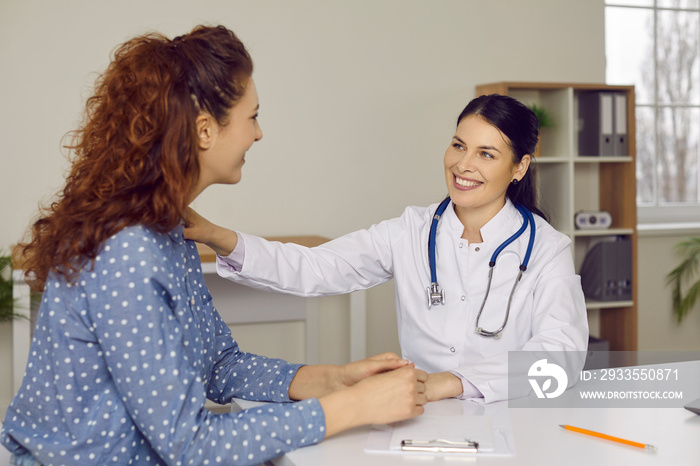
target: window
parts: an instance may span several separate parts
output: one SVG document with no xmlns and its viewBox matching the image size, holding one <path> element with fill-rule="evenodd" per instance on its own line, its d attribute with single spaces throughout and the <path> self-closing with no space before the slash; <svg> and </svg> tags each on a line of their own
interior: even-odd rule
<svg viewBox="0 0 700 466">
<path fill-rule="evenodd" d="M 636 93 L 637 196 L 639 223 L 700 221 L 699 157 L 700 117 L 700 0 L 606 0 L 605 12 L 606 50 L 606 80 L 608 84 L 634 84 Z"/>
</svg>

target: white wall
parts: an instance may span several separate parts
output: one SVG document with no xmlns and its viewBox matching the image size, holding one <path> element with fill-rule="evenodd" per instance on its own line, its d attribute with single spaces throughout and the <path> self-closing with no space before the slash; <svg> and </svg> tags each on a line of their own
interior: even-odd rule
<svg viewBox="0 0 700 466">
<path fill-rule="evenodd" d="M 319 234 L 332 237 L 400 213 L 405 205 L 430 203 L 445 193 L 441 159 L 459 111 L 473 95 L 475 84 L 499 80 L 596 81 L 604 80 L 603 1 L 545 0 L 527 2 L 497 1 L 363 1 L 341 2 L 313 1 L 173 1 L 67 2 L 6 0 L 0 4 L 0 50 L 2 101 L 0 136 L 3 171 L 1 190 L 3 221 L 0 225 L 0 248 L 19 240 L 40 202 L 62 185 L 66 162 L 59 152 L 60 137 L 75 126 L 96 74 L 105 68 L 111 49 L 133 35 L 155 29 L 170 35 L 183 33 L 198 23 L 222 23 L 232 28 L 248 46 L 256 64 L 255 76 L 261 99 L 261 123 L 265 137 L 249 153 L 241 185 L 214 187 L 195 202 L 198 208 L 214 220 L 262 235 L 289 234 Z"/>
<path fill-rule="evenodd" d="M 603 0 L 534 0 L 520 3 L 510 0 L 442 0 L 438 2 L 393 0 L 314 1 L 156 0 L 91 1 L 39 1 L 5 0 L 0 3 L 0 158 L 2 164 L 0 188 L 0 249 L 18 242 L 42 200 L 46 201 L 61 186 L 68 163 L 59 151 L 61 136 L 75 127 L 95 76 L 106 67 L 111 49 L 133 35 L 156 29 L 171 36 L 186 32 L 198 23 L 223 24 L 233 29 L 247 45 L 256 63 L 255 78 L 260 95 L 263 138 L 249 153 L 241 185 L 213 187 L 196 201 L 195 207 L 214 221 L 252 233 L 264 235 L 315 234 L 332 237 L 399 214 L 407 204 L 429 204 L 445 194 L 441 156 L 451 136 L 457 114 L 474 94 L 475 84 L 506 80 L 531 81 L 602 82 L 605 74 Z M 369 292 L 368 352 L 397 349 L 392 284 Z M 9 354 L 0 346 L 0 373 L 7 373 Z M 0 327 L 0 340 L 8 340 L 8 326 Z M 0 386 L 0 404 L 10 391 Z"/>
</svg>

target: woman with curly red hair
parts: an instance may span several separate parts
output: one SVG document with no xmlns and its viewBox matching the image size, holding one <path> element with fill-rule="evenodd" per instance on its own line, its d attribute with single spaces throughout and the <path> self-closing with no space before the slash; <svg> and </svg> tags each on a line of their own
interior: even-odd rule
<svg viewBox="0 0 700 466">
<path fill-rule="evenodd" d="M 426 374 L 390 353 L 343 366 L 304 366 L 242 352 L 214 308 L 204 281 L 195 244 L 183 238 L 184 212 L 191 201 L 212 183 L 238 183 L 246 151 L 263 136 L 257 121 L 258 97 L 252 76 L 253 64 L 243 44 L 226 27 L 200 27 L 173 40 L 156 33 L 132 39 L 119 47 L 88 102 L 84 124 L 73 136 L 75 157 L 64 189 L 33 226 L 31 240 L 22 246 L 27 272 L 33 275 L 43 297 L 24 379 L 6 414 L 1 438 L 17 464 L 200 464 L 215 463 L 256 464 L 360 424 L 393 422 L 415 416 L 423 412 Z M 225 404 L 234 397 L 278 402 L 238 413 L 214 414 L 204 409 L 205 398 Z"/>
</svg>

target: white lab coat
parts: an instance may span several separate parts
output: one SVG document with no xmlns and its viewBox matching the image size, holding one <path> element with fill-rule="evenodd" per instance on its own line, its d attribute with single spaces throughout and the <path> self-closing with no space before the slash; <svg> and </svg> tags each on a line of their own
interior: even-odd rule
<svg viewBox="0 0 700 466">
<path fill-rule="evenodd" d="M 282 244 L 239 233 L 244 238 L 245 256 L 241 271 L 237 272 L 219 257 L 216 270 L 220 276 L 251 287 L 303 296 L 322 296 L 369 288 L 395 278 L 399 338 L 403 357 L 416 363 L 417 367 L 428 372 L 453 371 L 472 383 L 483 394 L 485 403 L 508 398 L 508 351 L 587 351 L 588 329 L 584 298 L 579 276 L 575 274 L 569 238 L 558 232 L 539 216 L 535 215 L 536 236 L 529 265 L 516 289 L 507 324 L 500 339 L 484 337 L 475 333 L 476 320 L 487 286 L 489 260 L 494 250 L 521 226 L 523 219 L 509 200 L 503 209 L 481 229 L 482 243 L 472 244 L 461 238 L 464 228 L 450 203 L 439 223 L 436 239 L 437 279 L 446 296 L 446 304 L 427 308 L 427 288 L 431 282 L 427 249 L 430 226 L 437 204 L 427 207 L 407 207 L 401 217 L 381 222 L 368 229 L 354 232 L 311 249 L 292 244 Z M 526 250 L 530 229 L 499 254 L 488 299 L 480 320 L 480 327 L 491 331 L 500 328 L 504 318 L 509 295 Z M 583 364 L 583 357 L 574 357 L 572 372 L 577 374 Z"/>
</svg>

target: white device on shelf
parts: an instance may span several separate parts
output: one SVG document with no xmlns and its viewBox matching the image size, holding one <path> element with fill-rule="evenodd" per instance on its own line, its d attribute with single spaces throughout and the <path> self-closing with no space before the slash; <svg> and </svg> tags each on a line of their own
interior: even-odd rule
<svg viewBox="0 0 700 466">
<path fill-rule="evenodd" d="M 591 230 L 598 229 L 609 229 L 612 223 L 612 217 L 608 212 L 602 211 L 580 211 L 575 214 L 575 225 L 577 229 L 586 229 Z"/>
</svg>

